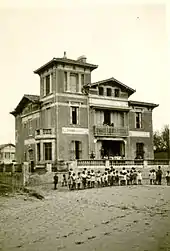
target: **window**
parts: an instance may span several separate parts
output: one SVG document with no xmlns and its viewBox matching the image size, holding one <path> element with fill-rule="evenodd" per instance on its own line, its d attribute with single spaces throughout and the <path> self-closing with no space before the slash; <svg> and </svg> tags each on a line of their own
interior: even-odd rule
<svg viewBox="0 0 170 251">
<path fill-rule="evenodd" d="M 5 159 L 10 159 L 10 153 L 5 153 Z"/>
<path fill-rule="evenodd" d="M 112 89 L 111 88 L 107 88 L 107 96 L 111 96 L 112 94 Z"/>
<path fill-rule="evenodd" d="M 32 136 L 32 120 L 28 120 L 28 135 L 31 136 Z"/>
<path fill-rule="evenodd" d="M 75 74 L 71 73 L 70 76 L 70 88 L 71 92 L 75 93 L 79 91 L 78 84 L 78 74 Z"/>
<path fill-rule="evenodd" d="M 103 87 L 99 87 L 98 90 L 99 88 L 99 95 L 103 95 L 104 94 L 104 90 Z"/>
<path fill-rule="evenodd" d="M 33 160 L 33 156 L 34 158 L 33 154 L 33 152 L 34 154 L 33 149 L 30 149 L 28 150 L 29 160 Z"/>
<path fill-rule="evenodd" d="M 78 124 L 78 116 L 79 108 L 77 107 L 71 107 L 71 124 Z"/>
<path fill-rule="evenodd" d="M 48 143 L 44 143 L 44 159 L 47 160 L 52 160 L 52 143 L 50 142 Z"/>
<path fill-rule="evenodd" d="M 81 86 L 84 86 L 84 74 L 82 74 L 81 77 Z"/>
<path fill-rule="evenodd" d="M 68 85 L 67 76 L 67 72 L 64 72 L 64 88 L 66 92 L 68 89 Z"/>
<path fill-rule="evenodd" d="M 119 89 L 115 89 L 115 97 L 119 97 L 120 95 L 120 90 Z"/>
<path fill-rule="evenodd" d="M 40 143 L 37 143 L 37 161 L 40 161 Z"/>
<path fill-rule="evenodd" d="M 82 157 L 82 142 L 78 141 L 71 141 L 71 159 L 81 159 Z"/>
<path fill-rule="evenodd" d="M 104 125 L 110 125 L 111 123 L 111 112 L 109 110 L 105 110 L 107 111 L 104 111 Z"/>
<path fill-rule="evenodd" d="M 141 112 L 137 112 L 136 115 L 136 128 L 138 129 L 142 128 L 142 113 Z"/>
<path fill-rule="evenodd" d="M 47 96 L 50 92 L 50 75 L 46 76 L 46 87 L 45 85 L 46 94 Z"/>
<path fill-rule="evenodd" d="M 51 121 L 52 123 L 51 119 L 52 121 L 51 112 L 51 108 L 46 108 L 45 113 L 45 117 L 46 121 L 45 126 L 46 124 L 46 128 L 51 128 L 52 125 Z"/>
<path fill-rule="evenodd" d="M 143 160 L 144 156 L 144 144 L 142 143 L 136 143 L 136 158 L 140 158 L 138 159 L 142 158 Z"/>
</svg>

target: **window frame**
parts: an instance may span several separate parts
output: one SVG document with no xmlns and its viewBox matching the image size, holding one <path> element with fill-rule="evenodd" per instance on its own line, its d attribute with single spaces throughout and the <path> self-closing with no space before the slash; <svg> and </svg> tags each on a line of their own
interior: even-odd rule
<svg viewBox="0 0 170 251">
<path fill-rule="evenodd" d="M 44 151 L 44 160 L 47 161 L 52 161 L 52 142 L 44 142 L 43 145 L 44 150 L 43 148 Z M 46 152 L 47 149 L 49 151 L 50 148 L 50 152 Z M 49 157 L 50 155 L 50 159 Z"/>
<path fill-rule="evenodd" d="M 74 106 L 70 106 L 70 124 L 73 125 L 79 125 L 80 123 L 80 118 L 79 120 L 80 114 L 79 115 L 80 111 L 80 107 L 76 106 L 72 105 Z M 75 109 L 76 123 L 73 123 L 73 109 Z"/>
<path fill-rule="evenodd" d="M 142 125 L 143 127 L 142 122 L 142 112 L 135 112 L 135 128 L 138 129 L 142 129 Z M 137 121 L 138 117 L 137 119 L 137 115 L 139 115 L 139 121 Z M 139 126 L 138 127 L 138 125 L 139 125 Z"/>
<path fill-rule="evenodd" d="M 107 97 L 111 97 L 112 95 L 112 88 L 108 87 L 107 89 L 106 87 L 106 93 Z M 108 93 L 108 91 L 109 91 L 109 92 Z M 108 96 L 108 94 L 109 94 L 109 95 Z"/>
<path fill-rule="evenodd" d="M 116 88 L 114 90 L 114 94 L 115 98 L 119 98 L 120 96 L 120 89 Z M 116 95 L 116 93 L 117 93 L 117 94 Z"/>
<path fill-rule="evenodd" d="M 98 90 L 99 96 L 104 96 L 104 87 L 100 86 L 99 88 L 98 86 Z M 100 93 L 100 90 L 102 90 L 102 93 Z"/>
</svg>

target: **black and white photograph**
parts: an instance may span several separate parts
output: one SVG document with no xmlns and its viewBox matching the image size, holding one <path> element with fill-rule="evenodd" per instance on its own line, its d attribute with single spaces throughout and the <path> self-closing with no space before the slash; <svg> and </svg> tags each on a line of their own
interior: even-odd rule
<svg viewBox="0 0 170 251">
<path fill-rule="evenodd" d="M 152 251 L 170 251 L 170 138 L 169 134 L 170 116 L 169 108 L 170 104 L 170 4 L 166 1 L 142 1 L 66 0 L 60 1 L 20 0 L 0 0 L 0 71 L 1 75 L 0 122 L 0 251 Z"/>
</svg>

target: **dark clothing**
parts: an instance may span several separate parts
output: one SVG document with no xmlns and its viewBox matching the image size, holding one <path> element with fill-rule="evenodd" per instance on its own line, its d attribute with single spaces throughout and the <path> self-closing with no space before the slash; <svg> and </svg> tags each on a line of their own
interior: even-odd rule
<svg viewBox="0 0 170 251">
<path fill-rule="evenodd" d="M 161 185 L 162 175 L 162 170 L 158 170 L 157 173 L 157 179 L 158 185 Z"/>
<path fill-rule="evenodd" d="M 54 177 L 54 187 L 55 191 L 57 188 L 58 180 L 58 176 L 56 174 Z"/>
</svg>

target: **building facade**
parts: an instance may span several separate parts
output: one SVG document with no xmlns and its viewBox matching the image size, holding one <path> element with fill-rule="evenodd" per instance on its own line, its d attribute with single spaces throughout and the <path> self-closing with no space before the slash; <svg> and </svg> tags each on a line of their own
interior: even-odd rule
<svg viewBox="0 0 170 251">
<path fill-rule="evenodd" d="M 15 160 L 15 145 L 10 143 L 8 144 L 4 144 L 0 145 L 0 163 L 9 164 L 14 162 Z"/>
<path fill-rule="evenodd" d="M 153 144 L 152 110 L 159 105 L 151 103 L 132 101 L 128 98 L 136 91 L 113 78 L 108 79 L 91 84 L 91 74 L 93 70 L 97 69 L 97 65 L 87 63 L 84 55 L 76 60 L 67 59 L 65 54 L 63 58 L 54 58 L 49 62 L 33 72 L 39 75 L 40 79 L 40 96 L 32 95 L 25 95 L 12 113 L 15 117 L 16 157 L 18 162 L 28 161 L 32 162 L 34 166 L 49 163 L 54 163 L 60 160 L 89 159 L 93 155 L 97 160 L 106 156 L 110 157 L 119 156 L 129 159 L 141 158 L 146 159 L 154 159 Z"/>
</svg>

